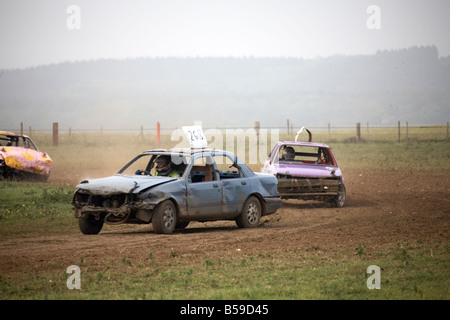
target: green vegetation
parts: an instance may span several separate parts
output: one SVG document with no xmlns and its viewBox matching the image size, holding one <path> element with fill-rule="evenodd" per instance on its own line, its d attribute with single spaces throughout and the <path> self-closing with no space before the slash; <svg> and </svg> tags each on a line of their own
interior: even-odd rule
<svg viewBox="0 0 450 320">
<path fill-rule="evenodd" d="M 0 181 L 0 224 L 1 238 L 36 236 L 47 232 L 54 233 L 63 233 L 73 226 L 73 217 L 70 203 L 72 199 L 74 189 L 70 187 L 49 185 L 41 183 L 22 182 L 12 181 Z"/>
<path fill-rule="evenodd" d="M 399 243 L 394 246 L 375 249 L 355 243 L 353 250 L 327 252 L 327 247 L 317 246 L 300 250 L 266 253 L 246 254 L 242 252 L 230 254 L 207 253 L 202 257 L 192 257 L 188 254 L 168 249 L 164 260 L 149 251 L 140 258 L 131 258 L 127 256 L 104 256 L 102 261 L 87 261 L 83 259 L 72 262 L 81 268 L 82 290 L 67 290 L 66 283 L 68 276 L 65 272 L 67 265 L 56 265 L 43 271 L 36 268 L 20 274 L 0 274 L 0 299 L 348 299 L 448 299 L 450 286 L 449 267 L 450 259 L 448 243 L 423 243 L 420 238 L 413 243 Z M 10 181 L 0 181 L 0 241 L 38 236 L 43 235 L 78 234 L 78 228 L 70 204 L 74 190 L 74 184 L 50 184 Z M 450 149 L 447 142 L 414 142 L 403 143 L 330 143 L 343 170 L 365 168 L 409 170 L 428 170 L 436 172 L 449 169 Z M 102 148 L 99 140 L 93 139 L 92 144 L 83 147 L 82 142 L 73 142 L 54 147 L 43 144 L 40 149 L 47 151 L 55 161 L 53 174 L 64 176 L 64 172 L 100 168 L 110 161 L 118 169 L 136 153 L 153 146 L 151 140 L 127 144 L 123 137 L 106 136 Z M 368 290 L 366 283 L 368 276 L 366 270 L 369 265 L 381 266 L 381 290 Z"/>
<path fill-rule="evenodd" d="M 421 170 L 450 169 L 450 154 L 449 141 L 445 140 L 446 127 L 442 126 L 422 128 L 410 128 L 411 132 L 419 131 L 424 140 L 411 137 L 408 141 L 396 142 L 396 130 L 386 129 L 371 129 L 372 135 L 382 136 L 386 134 L 386 137 L 377 141 L 363 139 L 362 143 L 355 143 L 355 130 L 338 130 L 337 139 L 328 140 L 328 133 L 323 131 L 313 133 L 313 141 L 328 144 L 333 150 L 338 162 L 342 169 L 362 168 L 408 170 Z M 106 175 L 114 174 L 133 157 L 142 151 L 160 147 L 168 148 L 178 146 L 180 141 L 172 141 L 171 136 L 167 134 L 161 135 L 160 146 L 156 142 L 156 136 L 152 134 L 141 137 L 137 134 L 118 134 L 82 133 L 72 134 L 69 138 L 68 134 L 60 135 L 60 144 L 56 147 L 51 145 L 51 134 L 41 133 L 33 136 L 40 149 L 50 154 L 54 162 L 52 176 L 63 176 L 67 173 L 73 172 Z M 259 148 L 265 149 L 261 154 L 268 155 L 276 141 L 270 141 L 276 138 L 269 136 L 264 144 L 262 139 Z M 260 171 L 266 158 L 259 155 L 258 164 L 249 164 L 254 171 Z M 236 139 L 233 151 L 242 158 L 239 152 L 242 148 L 239 144 L 241 140 Z M 293 140 L 295 136 L 280 133 L 278 140 Z M 223 144 L 216 147 L 222 149 L 228 149 L 224 130 L 222 139 Z M 249 142 L 247 141 L 244 150 L 248 159 Z"/>
<path fill-rule="evenodd" d="M 281 253 L 217 257 L 208 255 L 202 259 L 193 259 L 187 254 L 174 255 L 167 251 L 167 258 L 162 262 L 155 259 L 150 252 L 147 259 L 133 259 L 121 257 L 104 257 L 102 270 L 95 270 L 92 264 L 82 260 L 74 262 L 81 268 L 81 290 L 67 290 L 66 283 L 69 275 L 64 272 L 65 267 L 61 267 L 59 271 L 42 273 L 35 270 L 19 277 L 9 278 L 0 277 L 0 299 L 237 299 L 417 299 L 449 299 L 449 280 L 448 273 L 449 257 L 448 246 L 438 245 L 432 248 L 420 245 L 400 244 L 396 247 L 385 251 L 370 252 L 369 248 L 364 248 L 364 253 L 351 253 L 345 252 L 331 255 L 315 250 L 309 250 Z M 366 281 L 370 275 L 365 272 L 370 264 L 382 266 L 380 290 L 368 290 Z"/>
<path fill-rule="evenodd" d="M 426 171 L 445 170 L 450 169 L 450 150 L 448 142 L 416 142 L 394 143 L 387 142 L 354 144 L 352 143 L 338 143 L 334 144 L 330 143 L 340 166 L 344 169 L 349 168 L 365 168 L 395 170 L 422 170 Z"/>
</svg>

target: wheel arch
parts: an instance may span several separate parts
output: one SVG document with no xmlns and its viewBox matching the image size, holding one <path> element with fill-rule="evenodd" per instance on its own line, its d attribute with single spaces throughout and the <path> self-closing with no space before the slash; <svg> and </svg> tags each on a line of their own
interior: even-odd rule
<svg viewBox="0 0 450 320">
<path fill-rule="evenodd" d="M 172 202 L 174 205 L 177 212 L 177 216 L 180 212 L 180 207 L 178 201 L 173 197 L 166 197 L 168 198 L 163 198 L 156 204 L 155 208 L 160 205 L 164 202 L 168 200 Z"/>
<path fill-rule="evenodd" d="M 250 194 L 249 195 L 246 199 L 243 205 L 244 205 L 246 201 L 252 196 L 256 197 L 259 201 L 261 206 L 261 216 L 264 216 L 266 213 L 266 203 L 263 197 L 260 193 L 256 192 L 254 192 Z"/>
</svg>

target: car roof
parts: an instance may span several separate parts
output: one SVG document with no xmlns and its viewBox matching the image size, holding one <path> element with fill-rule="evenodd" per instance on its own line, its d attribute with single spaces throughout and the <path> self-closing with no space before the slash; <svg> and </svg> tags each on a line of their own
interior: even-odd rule
<svg viewBox="0 0 450 320">
<path fill-rule="evenodd" d="M 141 153 L 141 155 L 146 154 L 169 155 L 188 156 L 192 157 L 197 154 L 208 153 L 212 153 L 221 154 L 232 157 L 236 161 L 241 169 L 247 177 L 254 175 L 254 173 L 242 160 L 237 157 L 237 155 L 232 152 L 224 150 L 219 149 L 201 148 L 174 148 L 170 149 L 154 149 L 145 151 Z"/>
<path fill-rule="evenodd" d="M 8 136 L 23 137 L 29 138 L 28 136 L 14 133 L 13 132 L 3 131 L 0 130 L 0 134 Z"/>
<path fill-rule="evenodd" d="M 329 148 L 329 146 L 325 144 L 321 143 L 311 142 L 307 142 L 289 141 L 281 141 L 277 143 L 280 145 L 290 145 L 307 146 L 314 147 Z"/>
<path fill-rule="evenodd" d="M 202 148 L 170 148 L 168 149 L 153 149 L 142 152 L 145 153 L 151 153 L 172 154 L 176 154 L 191 155 L 197 153 L 213 152 L 230 153 L 230 152 L 223 150 L 218 149 Z"/>
</svg>

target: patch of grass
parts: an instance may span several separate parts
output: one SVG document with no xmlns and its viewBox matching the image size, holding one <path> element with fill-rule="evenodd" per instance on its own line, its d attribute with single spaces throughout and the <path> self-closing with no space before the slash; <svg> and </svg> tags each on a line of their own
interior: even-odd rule
<svg viewBox="0 0 450 320">
<path fill-rule="evenodd" d="M 0 181 L 0 237 L 18 236 L 42 234 L 44 232 L 65 232 L 67 227 L 73 227 L 74 223 L 73 212 L 71 204 L 74 188 L 63 186 L 57 186 L 39 183 L 12 181 Z"/>
<path fill-rule="evenodd" d="M 357 256 L 343 253 L 336 255 L 332 258 L 315 256 L 305 251 L 256 255 L 241 257 L 230 256 L 218 257 L 211 256 L 193 261 L 189 256 L 178 256 L 176 261 L 160 263 L 152 260 L 124 258 L 117 260 L 111 259 L 108 265 L 99 270 L 85 262 L 81 266 L 81 290 L 67 290 L 66 282 L 69 275 L 64 272 L 57 272 L 41 274 L 34 272 L 19 277 L 9 278 L 0 277 L 0 299 L 199 299 L 257 299 L 408 299 L 449 299 L 449 250 L 444 246 L 434 247 L 433 256 L 429 254 L 430 248 L 409 246 L 407 250 L 407 264 L 404 258 L 404 247 L 389 248 L 385 251 Z M 368 276 L 366 270 L 369 265 L 378 265 L 381 269 L 381 289 L 369 290 L 366 283 Z"/>
<path fill-rule="evenodd" d="M 333 136 L 338 138 L 329 140 L 327 131 L 313 132 L 313 141 L 326 143 L 331 147 L 341 168 L 346 169 L 358 169 L 362 168 L 396 170 L 421 170 L 450 169 L 450 154 L 449 141 L 445 140 L 446 127 L 438 126 L 427 128 L 410 128 L 410 138 L 397 142 L 397 128 L 382 128 L 371 130 L 371 135 L 377 139 L 366 138 L 365 142 L 355 143 L 355 130 L 336 130 Z M 65 134 L 60 135 L 60 142 L 57 147 L 53 146 L 51 134 L 43 133 L 37 133 L 33 137 L 42 150 L 49 153 L 54 161 L 52 172 L 52 176 L 64 177 L 67 172 L 76 173 L 84 177 L 89 175 L 104 176 L 114 174 L 136 155 L 145 150 L 162 147 L 167 148 L 179 146 L 179 141 L 172 141 L 170 134 L 161 135 L 160 145 L 156 145 L 156 136 L 152 133 L 139 138 L 138 134 L 92 133 L 73 133 L 70 138 Z M 263 139 L 259 147 L 266 150 L 256 164 L 250 164 L 251 169 L 259 172 L 275 142 L 270 136 L 266 144 Z M 216 145 L 213 141 L 215 147 L 221 149 L 227 149 L 225 130 L 222 138 L 217 139 L 223 144 Z M 278 140 L 293 140 L 295 136 L 279 133 Z M 248 141 L 244 146 L 246 158 L 250 157 Z M 236 142 L 233 152 L 241 150 L 240 142 Z M 417 138 L 421 135 L 428 138 L 424 140 Z M 434 132 L 439 129 L 439 134 Z M 241 157 L 243 161 L 248 160 Z"/>
<path fill-rule="evenodd" d="M 448 299 L 450 285 L 449 244 L 439 245 L 424 244 L 424 240 L 418 239 L 412 243 L 400 243 L 377 252 L 371 252 L 369 248 L 360 244 L 346 252 L 330 255 L 325 253 L 327 248 L 315 245 L 298 252 L 260 252 L 250 256 L 206 255 L 196 260 L 176 250 L 167 253 L 170 262 L 159 262 L 150 251 L 143 259 L 119 257 L 106 257 L 107 261 L 94 264 L 82 260 L 73 262 L 81 268 L 81 290 L 70 290 L 65 286 L 68 276 L 65 272 L 67 265 L 55 266 L 54 271 L 41 272 L 32 269 L 28 273 L 11 276 L 0 275 L 0 299 L 444 299 Z M 0 239 L 21 238 L 49 234 L 66 234 L 78 229 L 70 203 L 75 187 L 35 183 L 0 181 Z M 330 143 L 344 174 L 346 168 L 396 169 L 401 170 L 448 170 L 450 166 L 450 149 L 447 142 L 421 142 L 413 141 L 405 143 Z M 54 160 L 55 172 L 62 175 L 69 169 L 73 172 L 80 170 L 95 170 L 114 160 L 113 166 L 118 169 L 140 151 L 152 148 L 144 143 L 127 146 L 124 142 L 119 154 L 113 139 L 103 148 L 98 140 L 93 140 L 92 145 L 84 146 L 75 141 L 47 150 Z M 369 265 L 378 265 L 381 269 L 381 290 L 369 290 L 366 285 L 367 275 L 366 270 Z"/>
<path fill-rule="evenodd" d="M 341 168 L 351 168 L 360 169 L 365 168 L 391 170 L 413 170 L 430 171 L 438 169 L 450 170 L 450 150 L 448 142 L 414 142 L 396 143 L 378 142 L 376 143 L 357 144 L 349 143 L 342 143 L 330 144 Z"/>
<path fill-rule="evenodd" d="M 56 186 L 48 184 L 27 182 L 11 181 L 0 181 L 0 219 L 6 219 L 9 217 L 14 217 L 23 216 L 32 218 L 42 216 L 58 217 L 58 215 L 64 214 L 66 208 L 65 206 L 71 202 L 74 190 L 74 188 L 61 186 Z"/>
</svg>

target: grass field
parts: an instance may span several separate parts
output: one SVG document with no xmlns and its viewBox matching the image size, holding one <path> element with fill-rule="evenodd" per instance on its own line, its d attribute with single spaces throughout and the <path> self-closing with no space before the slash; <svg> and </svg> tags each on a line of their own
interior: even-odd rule
<svg viewBox="0 0 450 320">
<path fill-rule="evenodd" d="M 449 257 L 448 246 L 428 247 L 415 242 L 414 244 L 401 244 L 385 251 L 371 252 L 364 248 L 356 247 L 352 251 L 328 255 L 320 252 L 320 248 L 311 248 L 305 251 L 254 255 L 239 257 L 218 257 L 206 255 L 204 259 L 191 261 L 187 258 L 181 257 L 181 253 L 169 252 L 170 260 L 159 261 L 152 256 L 152 251 L 148 252 L 147 259 L 135 260 L 124 257 L 105 257 L 103 261 L 98 261 L 106 266 L 100 270 L 88 271 L 93 265 L 82 260 L 72 262 L 83 270 L 81 277 L 81 290 L 67 290 L 66 283 L 69 276 L 64 269 L 51 272 L 41 272 L 35 269 L 14 278 L 0 278 L 0 298 L 5 299 L 163 299 L 169 300 L 198 299 L 264 300 L 281 299 L 349 299 L 353 300 L 368 299 L 433 299 L 444 300 L 448 299 L 448 275 Z M 367 290 L 366 283 L 369 275 L 365 271 L 368 265 L 383 265 L 380 290 Z"/>
<path fill-rule="evenodd" d="M 363 139 L 363 143 L 355 143 L 354 130 L 339 130 L 334 136 L 343 137 L 336 140 L 328 140 L 328 133 L 324 131 L 315 132 L 313 136 L 315 142 L 327 143 L 332 147 L 340 166 L 344 168 L 362 168 L 417 170 L 450 169 L 450 154 L 449 141 L 445 140 L 445 126 L 418 128 L 413 127 L 408 130 L 421 133 L 415 136 L 423 138 L 413 138 L 399 143 L 395 141 L 396 134 L 393 128 L 381 128 L 372 130 L 372 135 L 394 137 L 393 139 L 384 138 L 379 141 L 372 141 Z M 63 176 L 65 172 L 85 172 L 103 175 L 115 173 L 134 156 L 145 150 L 164 147 L 169 148 L 181 145 L 186 147 L 190 145 L 176 138 L 173 142 L 170 134 L 162 135 L 160 145 L 157 144 L 155 135 L 146 135 L 142 138 L 132 134 L 114 134 L 80 133 L 69 135 L 60 135 L 59 146 L 53 146 L 50 134 L 40 133 L 34 139 L 38 144 L 40 149 L 50 154 L 55 163 L 53 168 L 54 176 Z M 280 134 L 271 138 L 270 134 L 256 146 L 249 148 L 249 137 L 245 142 L 236 138 L 233 151 L 255 171 L 259 172 L 276 140 L 293 140 L 295 135 Z M 219 149 L 227 149 L 227 142 L 225 132 L 219 144 L 211 143 Z M 248 163 L 250 149 L 258 153 L 258 163 Z M 427 140 L 436 136 L 438 140 Z M 241 155 L 240 150 L 245 150 L 245 154 Z"/>
<path fill-rule="evenodd" d="M 355 243 L 354 247 L 330 253 L 317 246 L 294 251 L 253 254 L 238 254 L 220 255 L 206 253 L 201 259 L 192 259 L 182 252 L 168 249 L 163 260 L 155 257 L 149 247 L 145 259 L 133 259 L 126 256 L 104 257 L 100 262 L 86 261 L 82 258 L 71 262 L 83 269 L 81 290 L 68 290 L 66 286 L 68 275 L 62 267 L 57 265 L 43 271 L 36 267 L 23 274 L 11 276 L 0 275 L 0 299 L 7 299 L 252 299 L 448 299 L 450 257 L 448 244 L 424 244 L 419 238 L 413 243 L 398 243 L 392 247 L 375 250 Z M 14 239 L 19 240 L 46 234 L 56 235 L 61 234 L 69 235 L 78 232 L 75 220 L 72 215 L 70 203 L 73 188 L 14 182 L 0 182 L 0 227 L 1 241 Z M 365 284 L 369 275 L 364 272 L 369 265 L 383 265 L 381 285 L 383 290 L 368 290 Z"/>
<path fill-rule="evenodd" d="M 120 256 L 105 256 L 96 262 L 81 256 L 70 262 L 82 268 L 82 290 L 67 290 L 67 265 L 52 265 L 41 268 L 37 265 L 24 272 L 14 272 L 14 266 L 3 266 L 0 270 L 0 299 L 235 299 L 434 299 L 445 300 L 449 298 L 450 262 L 448 234 L 443 234 L 444 241 L 434 243 L 417 238 L 413 241 L 401 241 L 381 247 L 371 247 L 357 242 L 348 247 L 330 251 L 318 245 L 274 252 L 240 252 L 236 249 L 227 254 L 204 251 L 203 255 L 191 256 L 178 249 L 168 248 L 164 254 L 157 254 L 150 248 L 139 257 Z M 36 139 L 40 149 L 49 153 L 55 163 L 49 184 L 11 181 L 0 181 L 0 241 L 19 242 L 44 235 L 61 236 L 79 235 L 77 223 L 72 214 L 71 201 L 76 182 L 90 175 L 111 175 L 140 151 L 156 147 L 153 139 L 130 142 L 131 137 L 120 135 L 106 135 L 100 138 L 90 135 L 81 135 L 69 141 L 62 140 L 59 146 L 53 146 L 42 136 Z M 448 142 L 432 142 L 411 141 L 402 143 L 390 142 L 372 142 L 366 143 L 330 142 L 344 174 L 347 170 L 421 172 L 440 173 L 447 179 L 450 172 L 450 146 Z M 381 290 L 367 290 L 366 282 L 369 276 L 365 269 L 370 265 L 382 266 Z M 131 226 L 117 226 L 119 232 L 130 230 Z M 257 171 L 263 166 L 261 162 L 251 167 Z M 170 137 L 163 137 L 162 143 L 170 144 Z"/>
</svg>

